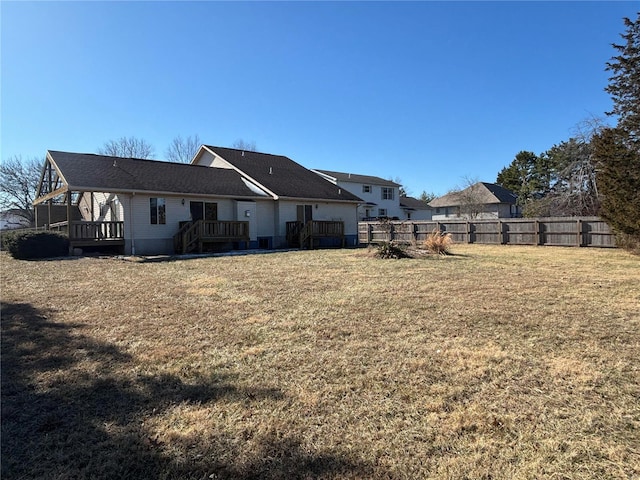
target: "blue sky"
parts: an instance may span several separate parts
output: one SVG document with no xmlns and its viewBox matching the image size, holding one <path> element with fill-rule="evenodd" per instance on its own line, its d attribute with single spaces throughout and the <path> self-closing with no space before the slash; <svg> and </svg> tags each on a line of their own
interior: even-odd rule
<svg viewBox="0 0 640 480">
<path fill-rule="evenodd" d="M 1 7 L 1 159 L 15 155 L 44 157 L 46 149 L 93 153 L 108 140 L 130 135 L 144 139 L 155 147 L 155 158 L 161 159 L 173 137 L 198 134 L 204 143 L 229 147 L 238 139 L 255 142 L 258 151 L 285 155 L 307 167 L 399 178 L 411 194 L 418 196 L 423 190 L 442 194 L 472 178 L 493 183 L 498 172 L 523 149 L 540 153 L 571 136 L 577 123 L 611 109 L 611 100 L 604 90 L 610 74 L 604 70 L 624 29 L 622 17 L 636 18 L 637 2 L 100 2 L 2 2 Z"/>
</svg>

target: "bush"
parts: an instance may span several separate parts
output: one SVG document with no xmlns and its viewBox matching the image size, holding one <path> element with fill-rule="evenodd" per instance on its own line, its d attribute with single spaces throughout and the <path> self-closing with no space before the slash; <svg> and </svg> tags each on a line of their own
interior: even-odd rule
<svg viewBox="0 0 640 480">
<path fill-rule="evenodd" d="M 380 244 L 377 248 L 376 257 L 383 259 L 393 259 L 408 258 L 409 256 L 402 247 L 395 242 L 391 241 Z"/>
<path fill-rule="evenodd" d="M 7 234 L 3 235 L 3 249 L 6 249 L 15 259 L 24 259 L 47 258 L 64 256 L 68 256 L 69 243 L 68 238 L 60 234 L 49 232 L 39 232 L 29 231 L 27 232 L 18 232 L 14 234 Z"/>
<path fill-rule="evenodd" d="M 426 249 L 431 252 L 443 255 L 449 254 L 449 249 L 453 242 L 451 235 L 451 233 L 443 232 L 439 231 L 438 229 L 434 229 L 427 237 L 424 243 Z"/>
</svg>

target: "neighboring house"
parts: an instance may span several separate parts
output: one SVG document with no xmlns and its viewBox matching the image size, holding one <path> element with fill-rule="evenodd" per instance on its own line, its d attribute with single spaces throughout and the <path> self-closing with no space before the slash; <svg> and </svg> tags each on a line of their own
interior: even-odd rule
<svg viewBox="0 0 640 480">
<path fill-rule="evenodd" d="M 0 213 L 0 230 L 5 230 L 21 228 L 26 228 L 31 226 L 29 220 L 22 215 L 20 210 L 16 209 L 9 209 Z"/>
<path fill-rule="evenodd" d="M 201 250 L 207 242 L 243 248 L 281 248 L 300 242 L 307 244 L 355 244 L 357 240 L 357 207 L 361 199 L 333 185 L 286 157 L 207 146 L 202 146 L 190 164 L 52 151 L 47 152 L 44 172 L 35 205 L 65 202 L 68 222 L 56 223 L 50 219 L 37 218 L 37 223 L 69 229 L 72 246 L 85 247 L 98 244 L 120 247 L 124 253 L 146 255 Z M 53 209 L 39 208 L 35 211 L 41 216 Z M 82 221 L 72 220 L 79 210 Z"/>
<path fill-rule="evenodd" d="M 432 200 L 429 204 L 432 208 L 432 220 L 459 219 L 480 219 L 503 218 L 512 218 L 521 216 L 521 211 L 517 204 L 517 195 L 505 188 L 492 183 L 478 182 L 463 190 L 450 193 Z"/>
<path fill-rule="evenodd" d="M 400 197 L 399 190 L 401 185 L 392 181 L 373 176 L 339 172 L 317 169 L 313 169 L 318 175 L 340 187 L 365 200 L 358 208 L 358 220 L 360 221 L 385 217 L 396 219 L 401 219 L 405 217 L 405 213 L 400 205 Z"/>
<path fill-rule="evenodd" d="M 427 202 L 413 197 L 405 196 L 400 197 L 400 207 L 402 208 L 404 215 L 404 219 L 409 220 L 432 220 L 432 209 Z"/>
</svg>

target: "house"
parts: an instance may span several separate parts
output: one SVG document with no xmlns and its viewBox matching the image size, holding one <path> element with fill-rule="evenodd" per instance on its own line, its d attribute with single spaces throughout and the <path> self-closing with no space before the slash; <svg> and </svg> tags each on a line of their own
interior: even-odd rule
<svg viewBox="0 0 640 480">
<path fill-rule="evenodd" d="M 428 203 L 422 200 L 408 196 L 401 196 L 399 202 L 404 215 L 402 218 L 408 220 L 432 220 L 432 210 Z"/>
<path fill-rule="evenodd" d="M 323 178 L 340 187 L 363 199 L 364 202 L 358 207 L 358 221 L 370 220 L 382 217 L 396 219 L 401 219 L 405 217 L 405 213 L 400 204 L 400 184 L 374 176 L 338 172 L 326 170 L 314 169 L 313 171 Z"/>
<path fill-rule="evenodd" d="M 512 218 L 521 216 L 521 212 L 517 202 L 517 195 L 509 190 L 496 184 L 483 182 L 478 182 L 462 190 L 452 192 L 432 200 L 429 204 L 432 208 L 432 220 L 459 219 L 477 219 Z"/>
<path fill-rule="evenodd" d="M 111 246 L 124 253 L 144 255 L 194 251 L 208 248 L 276 248 L 295 246 L 355 245 L 357 241 L 357 207 L 362 199 L 324 180 L 287 157 L 202 145 L 190 164 L 55 151 L 48 151 L 35 205 L 67 206 L 66 221 L 59 222 L 38 218 L 36 223 L 67 230 L 73 247 Z M 47 215 L 47 207 L 35 210 L 39 216 Z M 82 220 L 72 220 L 79 212 Z"/>
<path fill-rule="evenodd" d="M 5 230 L 22 228 L 26 228 L 31 226 L 29 219 L 25 217 L 24 211 L 17 209 L 9 209 L 4 211 L 0 212 L 0 230 Z"/>
<path fill-rule="evenodd" d="M 345 244 L 353 246 L 357 245 L 357 206 L 364 200 L 345 189 L 328 182 L 303 166 L 284 156 L 260 153 L 235 149 L 203 145 L 193 158 L 192 164 L 237 172 L 246 183 L 266 193 L 271 202 L 258 202 L 258 230 L 263 236 L 273 239 L 273 246 L 278 248 L 290 245 L 292 237 L 297 235 L 297 229 L 314 221 L 317 228 L 331 228 L 331 222 L 343 222 Z M 320 240 L 320 246 L 326 245 L 326 241 Z M 316 231 L 319 236 L 323 233 Z"/>
</svg>

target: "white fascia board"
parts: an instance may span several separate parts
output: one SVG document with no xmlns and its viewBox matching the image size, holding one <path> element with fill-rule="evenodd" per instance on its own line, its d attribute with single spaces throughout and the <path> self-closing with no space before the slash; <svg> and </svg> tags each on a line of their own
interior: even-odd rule
<svg viewBox="0 0 640 480">
<path fill-rule="evenodd" d="M 337 184 L 338 180 L 336 177 L 331 176 L 327 174 L 314 169 L 310 169 L 311 171 L 315 173 L 334 184 L 338 185 Z"/>
</svg>

